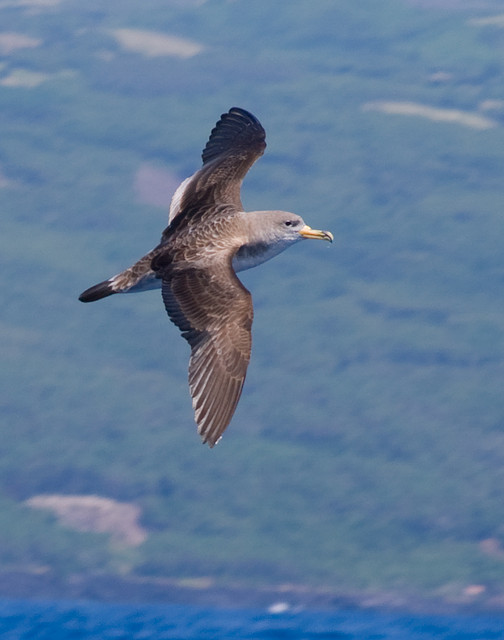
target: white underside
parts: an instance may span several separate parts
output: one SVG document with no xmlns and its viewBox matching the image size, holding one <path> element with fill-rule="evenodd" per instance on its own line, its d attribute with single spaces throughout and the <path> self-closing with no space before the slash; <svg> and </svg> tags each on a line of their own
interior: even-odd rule
<svg viewBox="0 0 504 640">
<path fill-rule="evenodd" d="M 271 259 L 283 251 L 285 247 L 280 244 L 276 244 L 260 254 L 236 256 L 233 258 L 232 265 L 235 272 L 243 271 L 259 265 Z M 133 286 L 128 289 L 124 289 L 119 293 L 134 293 L 159 289 L 162 285 L 162 280 L 156 277 L 153 271 L 145 276 Z M 114 286 L 115 277 L 110 279 L 112 286 Z"/>
<path fill-rule="evenodd" d="M 133 286 L 128 289 L 124 289 L 118 292 L 123 293 L 133 293 L 157 289 L 161 288 L 162 284 L 162 280 L 155 276 L 154 272 L 151 272 L 151 274 L 146 275 Z M 110 278 L 110 282 L 114 285 L 114 278 Z"/>
<path fill-rule="evenodd" d="M 257 266 L 271 259 L 280 253 L 290 245 L 288 244 L 279 243 L 271 244 L 265 251 L 259 254 L 241 255 L 237 255 L 233 258 L 232 263 L 233 269 L 237 272 L 243 271 Z"/>
<path fill-rule="evenodd" d="M 187 178 L 179 185 L 174 194 L 171 201 L 168 222 L 171 223 L 175 217 L 179 214 L 180 210 L 181 201 L 186 189 L 188 184 L 194 176 L 191 176 Z"/>
</svg>

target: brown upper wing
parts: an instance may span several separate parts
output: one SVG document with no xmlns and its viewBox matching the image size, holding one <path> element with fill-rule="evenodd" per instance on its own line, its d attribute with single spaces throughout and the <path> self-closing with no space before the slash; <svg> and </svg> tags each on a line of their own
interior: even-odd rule
<svg viewBox="0 0 504 640">
<path fill-rule="evenodd" d="M 243 209 L 240 197 L 240 190 L 243 179 L 252 165 L 264 152 L 266 146 L 264 129 L 256 117 L 243 109 L 234 107 L 227 113 L 222 115 L 213 130 L 202 154 L 203 165 L 201 169 L 183 182 L 177 190 L 172 201 L 169 218 L 170 226 L 164 231 L 163 238 L 167 234 L 185 218 L 192 217 L 200 212 L 202 207 L 215 204 L 231 205 L 237 210 Z"/>
<path fill-rule="evenodd" d="M 235 275 L 229 263 L 211 271 L 194 267 L 166 269 L 163 275 L 162 295 L 169 317 L 179 328 L 191 347 L 191 355 L 189 365 L 189 383 L 198 430 L 204 442 L 214 446 L 231 420 L 240 397 L 250 357 L 253 310 L 251 296 Z"/>
</svg>

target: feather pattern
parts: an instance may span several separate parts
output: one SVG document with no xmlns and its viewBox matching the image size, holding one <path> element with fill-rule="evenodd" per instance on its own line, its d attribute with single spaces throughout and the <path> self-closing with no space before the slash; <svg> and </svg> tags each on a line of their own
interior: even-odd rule
<svg viewBox="0 0 504 640">
<path fill-rule="evenodd" d="M 188 374 L 189 384 L 195 418 L 202 440 L 211 447 L 217 443 L 232 418 L 241 394 L 250 358 L 253 311 L 251 295 L 236 276 L 236 272 L 262 263 L 303 238 L 333 239 L 330 233 L 309 229 L 298 215 L 282 211 L 244 212 L 240 197 L 241 184 L 250 167 L 263 153 L 266 146 L 264 130 L 256 117 L 243 109 L 233 108 L 217 122 L 202 153 L 203 166 L 179 186 L 172 199 L 168 226 L 163 232 L 160 243 L 131 267 L 82 293 L 80 299 L 86 303 L 117 293 L 135 292 L 162 286 L 162 297 L 169 317 L 190 345 L 191 351 Z"/>
<path fill-rule="evenodd" d="M 213 447 L 220 438 L 231 419 L 240 398 L 250 357 L 251 347 L 251 329 L 253 312 L 251 296 L 235 275 L 228 262 L 210 273 L 207 269 L 167 269 L 161 272 L 163 280 L 162 293 L 165 306 L 171 320 L 176 324 L 191 347 L 191 355 L 189 365 L 189 383 L 198 430 L 203 440 Z"/>
</svg>

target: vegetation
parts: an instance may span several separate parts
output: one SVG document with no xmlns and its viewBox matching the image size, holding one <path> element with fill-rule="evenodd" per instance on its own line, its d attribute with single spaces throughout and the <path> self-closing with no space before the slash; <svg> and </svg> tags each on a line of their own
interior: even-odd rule
<svg viewBox="0 0 504 640">
<path fill-rule="evenodd" d="M 473 22 L 492 10 L 443 11 L 417 8 L 399 0 L 348 2 L 294 0 L 280 8 L 268 1 L 242 2 L 101 2 L 68 0 L 52 6 L 4 3 L 0 7 L 1 28 L 40 41 L 39 46 L 4 46 L 0 67 L 0 280 L 3 292 L 1 327 L 0 567 L 44 565 L 62 573 L 101 570 L 186 577 L 208 576 L 259 583 L 288 581 L 352 588 L 405 588 L 434 593 L 481 583 L 488 591 L 504 589 L 504 393 L 502 162 L 504 145 L 504 30 L 489 22 Z M 334 231 L 333 247 L 304 243 L 242 278 L 255 299 L 254 351 L 243 398 L 223 441 L 212 451 L 199 445 L 186 384 L 187 347 L 167 319 L 158 293 L 113 298 L 85 307 L 76 300 L 80 291 L 123 268 L 155 244 L 166 221 L 167 210 L 141 202 L 134 188 L 137 171 L 147 163 L 182 178 L 197 169 L 200 150 L 219 115 L 235 104 L 252 110 L 268 131 L 268 152 L 248 176 L 243 193 L 247 208 L 279 207 L 301 213 L 310 225 Z M 140 504 L 149 538 L 132 553 L 113 546 L 104 536 L 68 531 L 49 516 L 26 509 L 23 500 L 41 492 L 95 494 Z M 110 33 L 119 27 L 154 30 L 200 43 L 205 52 L 189 57 L 150 57 L 122 48 Z M 375 101 L 402 101 L 486 116 L 494 125 L 486 129 L 365 108 Z"/>
</svg>

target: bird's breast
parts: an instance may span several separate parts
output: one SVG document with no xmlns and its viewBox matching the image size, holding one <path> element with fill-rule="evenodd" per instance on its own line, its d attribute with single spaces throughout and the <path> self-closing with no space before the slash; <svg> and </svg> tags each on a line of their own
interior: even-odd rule
<svg viewBox="0 0 504 640">
<path fill-rule="evenodd" d="M 282 251 L 284 247 L 277 244 L 269 244 L 265 242 L 258 242 L 254 243 L 242 245 L 235 254 L 233 258 L 232 265 L 235 272 L 241 271 L 252 268 L 272 258 Z"/>
</svg>

